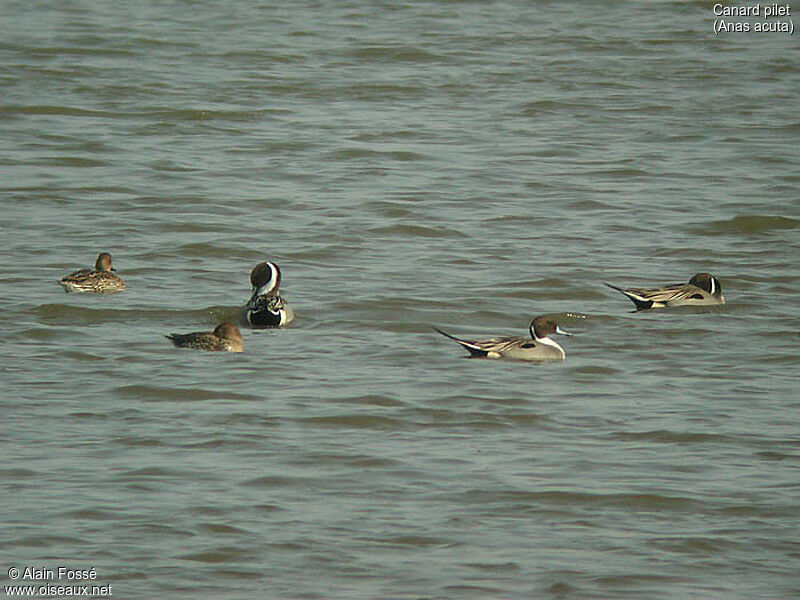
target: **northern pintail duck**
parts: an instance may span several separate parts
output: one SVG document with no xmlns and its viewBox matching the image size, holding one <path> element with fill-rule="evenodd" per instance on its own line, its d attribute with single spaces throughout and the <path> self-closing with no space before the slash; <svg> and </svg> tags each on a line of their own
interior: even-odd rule
<svg viewBox="0 0 800 600">
<path fill-rule="evenodd" d="M 75 271 L 64 277 L 59 281 L 67 293 L 74 292 L 88 292 L 104 294 L 116 293 L 125 290 L 125 284 L 114 272 L 111 261 L 111 254 L 104 252 L 97 257 L 94 269 L 83 269 Z"/>
<path fill-rule="evenodd" d="M 565 350 L 548 336 L 554 334 L 572 335 L 561 329 L 551 317 L 540 316 L 533 319 L 529 328 L 531 338 L 517 337 L 498 337 L 482 340 L 468 340 L 456 337 L 434 327 L 437 332 L 449 338 L 454 340 L 470 352 L 470 357 L 532 361 L 555 360 L 565 360 Z"/>
<path fill-rule="evenodd" d="M 247 323 L 254 328 L 266 328 L 279 327 L 289 324 L 294 318 L 294 312 L 280 295 L 281 270 L 274 262 L 262 262 L 254 267 L 251 272 L 250 277 L 253 290 L 250 298 L 244 308 L 244 316 Z"/>
<path fill-rule="evenodd" d="M 718 305 L 725 304 L 725 299 L 722 293 L 720 282 L 717 278 L 708 273 L 698 273 L 691 278 L 688 283 L 667 285 L 656 288 L 643 289 L 639 288 L 629 288 L 625 289 L 606 283 L 606 285 L 622 293 L 634 303 L 638 311 L 650 309 L 685 305 L 702 306 Z"/>
<path fill-rule="evenodd" d="M 218 351 L 243 352 L 243 343 L 242 336 L 237 326 L 229 322 L 218 325 L 212 332 L 196 332 L 185 334 L 170 334 L 166 336 L 176 347 L 200 349 L 210 351 Z"/>
</svg>

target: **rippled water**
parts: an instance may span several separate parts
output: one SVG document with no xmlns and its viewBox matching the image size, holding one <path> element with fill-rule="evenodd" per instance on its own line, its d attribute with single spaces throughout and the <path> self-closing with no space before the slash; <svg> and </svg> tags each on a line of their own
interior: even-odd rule
<svg viewBox="0 0 800 600">
<path fill-rule="evenodd" d="M 711 3 L 585 2 L 253 3 L 104 3 L 88 0 L 78 3 L 2 3 L 0 131 L 4 265 L 0 329 L 5 337 L 2 383 L 2 572 L 27 566 L 90 568 L 121 598 L 796 598 L 800 581 L 798 385 L 800 74 L 796 36 L 761 34 L 713 36 Z M 176 350 L 162 335 L 211 328 L 247 300 L 251 266 L 268 258 L 282 265 L 284 294 L 298 315 L 292 328 L 245 333 L 245 353 L 222 355 Z M 563 339 L 567 361 L 542 365 L 465 360 L 461 349 L 432 330 L 433 324 L 462 335 L 524 334 L 531 317 L 549 313 L 579 335 Z M 719 276 L 729 303 L 725 307 L 632 313 L 627 299 L 604 286 L 683 282 L 700 270 Z M 116 296 L 65 295 L 56 281 L 68 271 L 89 265 L 106 249 L 129 288 Z"/>
</svg>

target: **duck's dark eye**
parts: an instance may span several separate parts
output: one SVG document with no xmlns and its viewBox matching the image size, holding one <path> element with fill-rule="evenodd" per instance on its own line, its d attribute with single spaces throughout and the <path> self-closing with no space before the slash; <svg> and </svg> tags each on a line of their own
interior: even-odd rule
<svg viewBox="0 0 800 600">
<path fill-rule="evenodd" d="M 694 295 L 690 296 L 690 299 L 694 299 L 701 300 L 703 299 L 703 296 L 700 294 L 692 294 Z"/>
</svg>

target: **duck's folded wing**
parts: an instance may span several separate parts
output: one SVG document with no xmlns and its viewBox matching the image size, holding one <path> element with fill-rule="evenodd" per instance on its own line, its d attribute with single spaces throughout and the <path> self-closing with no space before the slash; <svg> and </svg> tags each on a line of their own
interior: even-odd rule
<svg viewBox="0 0 800 600">
<path fill-rule="evenodd" d="M 694 295 L 698 297 L 695 299 L 702 299 L 703 295 L 701 290 L 695 286 L 686 284 L 677 284 L 651 290 L 627 290 L 630 292 L 637 292 L 640 298 L 657 303 L 668 304 L 683 300 L 691 299 Z"/>
<path fill-rule="evenodd" d="M 524 340 L 522 338 L 510 337 L 498 337 L 480 340 L 470 340 L 457 337 L 450 334 L 434 326 L 434 329 L 439 333 L 455 341 L 470 352 L 474 356 L 486 356 L 489 352 L 497 353 L 501 353 L 511 346 Z"/>
<path fill-rule="evenodd" d="M 669 303 L 690 295 L 686 293 L 687 284 L 678 284 L 665 286 L 658 288 L 622 288 L 606 283 L 607 286 L 620 292 L 630 299 L 636 305 L 637 309 L 646 309 L 656 306 L 663 306 Z"/>
<path fill-rule="evenodd" d="M 62 278 L 60 281 L 78 281 L 83 280 L 93 273 L 93 270 L 89 269 L 82 269 L 70 273 Z"/>
<path fill-rule="evenodd" d="M 470 344 L 477 349 L 487 352 L 503 353 L 513 347 L 518 346 L 526 342 L 530 342 L 533 343 L 532 340 L 519 337 L 496 337 L 488 339 L 472 341 Z"/>
<path fill-rule="evenodd" d="M 192 332 L 194 333 L 180 334 L 172 333 L 165 336 L 165 337 L 173 342 L 177 346 L 191 346 L 207 342 L 209 337 L 210 338 L 216 337 L 208 333 L 204 332 Z"/>
</svg>

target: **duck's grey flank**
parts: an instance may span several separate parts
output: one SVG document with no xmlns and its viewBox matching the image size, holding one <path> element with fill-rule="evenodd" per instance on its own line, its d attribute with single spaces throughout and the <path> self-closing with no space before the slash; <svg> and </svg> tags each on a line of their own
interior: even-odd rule
<svg viewBox="0 0 800 600">
<path fill-rule="evenodd" d="M 655 288 L 622 288 L 606 283 L 607 286 L 620 292 L 630 299 L 639 311 L 649 309 L 687 305 L 700 306 L 708 306 L 725 304 L 725 299 L 722 293 L 721 284 L 717 278 L 708 273 L 698 273 L 691 278 L 688 283 L 667 285 Z"/>
<path fill-rule="evenodd" d="M 560 345 L 548 337 L 553 334 L 571 335 L 559 327 L 552 317 L 540 316 L 533 319 L 529 328 L 531 338 L 515 337 L 497 337 L 481 340 L 470 340 L 459 338 L 434 327 L 437 332 L 455 341 L 470 352 L 470 357 L 532 361 L 559 360 L 565 360 L 565 351 Z"/>
<path fill-rule="evenodd" d="M 83 269 L 75 271 L 62 278 L 59 282 L 67 293 L 77 293 L 86 292 L 102 294 L 113 294 L 125 290 L 125 284 L 113 271 L 111 256 L 107 251 L 98 255 L 94 269 Z"/>
</svg>

